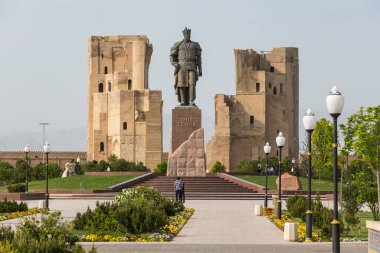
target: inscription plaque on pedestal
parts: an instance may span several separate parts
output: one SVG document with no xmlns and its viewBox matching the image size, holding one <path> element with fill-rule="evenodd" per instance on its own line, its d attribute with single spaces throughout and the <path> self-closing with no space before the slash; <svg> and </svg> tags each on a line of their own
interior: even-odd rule
<svg viewBox="0 0 380 253">
<path fill-rule="evenodd" d="M 179 106 L 172 110 L 172 122 L 171 137 L 170 150 L 169 154 L 171 154 L 183 143 L 189 138 L 192 133 L 202 127 L 201 120 L 201 110 L 196 107 L 183 106 Z"/>
<path fill-rule="evenodd" d="M 282 191 L 291 190 L 299 190 L 301 189 L 301 185 L 300 180 L 298 177 L 291 175 L 290 174 L 286 172 L 281 176 L 281 180 L 282 182 L 281 187 Z M 277 188 L 278 190 L 279 184 L 279 178 L 277 177 L 276 182 Z"/>
</svg>

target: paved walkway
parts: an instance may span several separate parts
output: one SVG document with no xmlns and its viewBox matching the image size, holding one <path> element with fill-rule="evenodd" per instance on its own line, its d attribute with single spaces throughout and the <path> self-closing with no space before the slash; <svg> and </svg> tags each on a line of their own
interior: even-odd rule
<svg viewBox="0 0 380 253">
<path fill-rule="evenodd" d="M 331 243 L 314 243 L 308 244 L 304 243 L 288 244 L 283 245 L 275 244 L 260 245 L 246 244 L 186 244 L 164 243 L 111 243 L 95 243 L 98 253 L 118 253 L 122 252 L 139 253 L 331 253 L 332 251 Z M 367 253 L 367 247 L 363 244 L 341 244 L 341 253 Z M 91 248 L 92 243 L 81 243 L 87 251 Z"/>
<path fill-rule="evenodd" d="M 258 201 L 234 200 L 212 200 L 208 201 L 200 200 L 190 200 L 186 202 L 186 206 L 195 208 L 195 213 L 178 235 L 173 241 L 175 243 L 194 244 L 283 244 L 283 233 L 266 218 L 263 216 L 254 216 L 254 205 Z"/>
<path fill-rule="evenodd" d="M 95 243 L 99 253 L 127 252 L 140 253 L 153 252 L 162 253 L 179 252 L 184 253 L 213 252 L 228 253 L 232 252 L 247 253 L 271 252 L 276 253 L 292 253 L 331 252 L 331 243 L 291 243 L 283 241 L 283 233 L 264 217 L 254 216 L 254 204 L 262 204 L 263 201 L 247 200 L 190 200 L 186 202 L 186 207 L 191 207 L 196 209 L 195 213 L 186 225 L 172 242 L 160 243 Z M 70 220 L 74 218 L 77 212 L 84 212 L 88 206 L 93 209 L 97 200 L 87 199 L 51 199 L 50 204 L 50 210 L 61 210 L 64 219 Z M 367 252 L 367 248 L 366 243 L 341 243 L 341 252 L 348 253 L 362 253 Z M 20 221 L 17 219 L 0 222 L 0 224 L 8 224 L 14 226 Z M 38 201 L 27 201 L 30 208 L 38 206 Z M 82 243 L 88 251 L 93 243 Z"/>
</svg>

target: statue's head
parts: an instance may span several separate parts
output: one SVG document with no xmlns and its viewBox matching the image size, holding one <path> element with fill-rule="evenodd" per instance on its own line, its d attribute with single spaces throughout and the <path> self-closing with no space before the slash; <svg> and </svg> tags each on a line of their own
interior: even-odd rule
<svg viewBox="0 0 380 253">
<path fill-rule="evenodd" d="M 189 41 L 190 39 L 191 33 L 191 29 L 188 29 L 186 26 L 185 29 L 182 31 L 184 36 L 185 40 Z"/>
</svg>

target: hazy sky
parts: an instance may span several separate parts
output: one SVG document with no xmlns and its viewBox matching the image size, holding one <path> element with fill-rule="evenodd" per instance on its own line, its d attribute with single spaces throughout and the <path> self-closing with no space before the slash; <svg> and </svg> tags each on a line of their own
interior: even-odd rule
<svg viewBox="0 0 380 253">
<path fill-rule="evenodd" d="M 185 26 L 192 28 L 192 40 L 199 42 L 203 50 L 203 76 L 197 84 L 197 104 L 203 111 L 203 120 L 206 125 L 212 126 L 214 115 L 214 95 L 218 93 L 235 94 L 235 74 L 233 48 L 269 51 L 273 47 L 291 46 L 299 48 L 300 78 L 300 122 L 307 108 L 312 108 L 319 117 L 329 117 L 326 110 L 325 99 L 332 85 L 337 85 L 346 99 L 345 109 L 340 121 L 344 121 L 347 115 L 357 111 L 360 106 L 373 106 L 379 104 L 380 90 L 380 2 L 376 0 L 346 1 L 267 1 L 173 1 L 82 1 L 73 0 L 69 1 L 30 1 L 0 0 L 0 137 L 24 135 L 29 132 L 42 132 L 38 122 L 50 122 L 46 134 L 73 129 L 85 129 L 87 118 L 87 40 L 90 35 L 141 34 L 148 36 L 154 48 L 149 73 L 149 87 L 163 91 L 164 113 L 169 115 L 177 103 L 173 88 L 173 70 L 169 60 L 169 50 L 173 43 L 182 39 L 182 31 Z M 86 135 L 80 139 L 68 136 L 64 143 L 53 143 L 56 149 L 84 150 L 86 146 Z M 164 143 L 168 144 L 170 122 L 164 121 Z M 17 144 L 9 142 L 0 144 L 0 149 L 10 149 Z M 206 129 L 207 139 L 213 134 L 213 126 Z M 17 146 L 23 147 L 25 142 L 18 140 Z M 300 127 L 301 138 L 304 130 Z"/>
</svg>

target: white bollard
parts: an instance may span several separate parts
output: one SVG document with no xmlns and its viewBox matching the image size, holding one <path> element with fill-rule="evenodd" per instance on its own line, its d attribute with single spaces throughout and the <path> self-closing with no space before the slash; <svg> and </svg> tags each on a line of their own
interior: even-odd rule
<svg viewBox="0 0 380 253">
<path fill-rule="evenodd" d="M 260 205 L 255 205 L 255 216 L 262 216 L 263 212 L 263 207 Z"/>
<path fill-rule="evenodd" d="M 292 223 L 286 222 L 284 228 L 284 240 L 287 241 L 296 241 L 298 240 L 298 236 L 297 225 L 296 223 Z"/>
<path fill-rule="evenodd" d="M 45 209 L 46 207 L 46 201 L 44 200 L 40 200 L 39 203 L 38 208 L 41 209 Z"/>
</svg>

